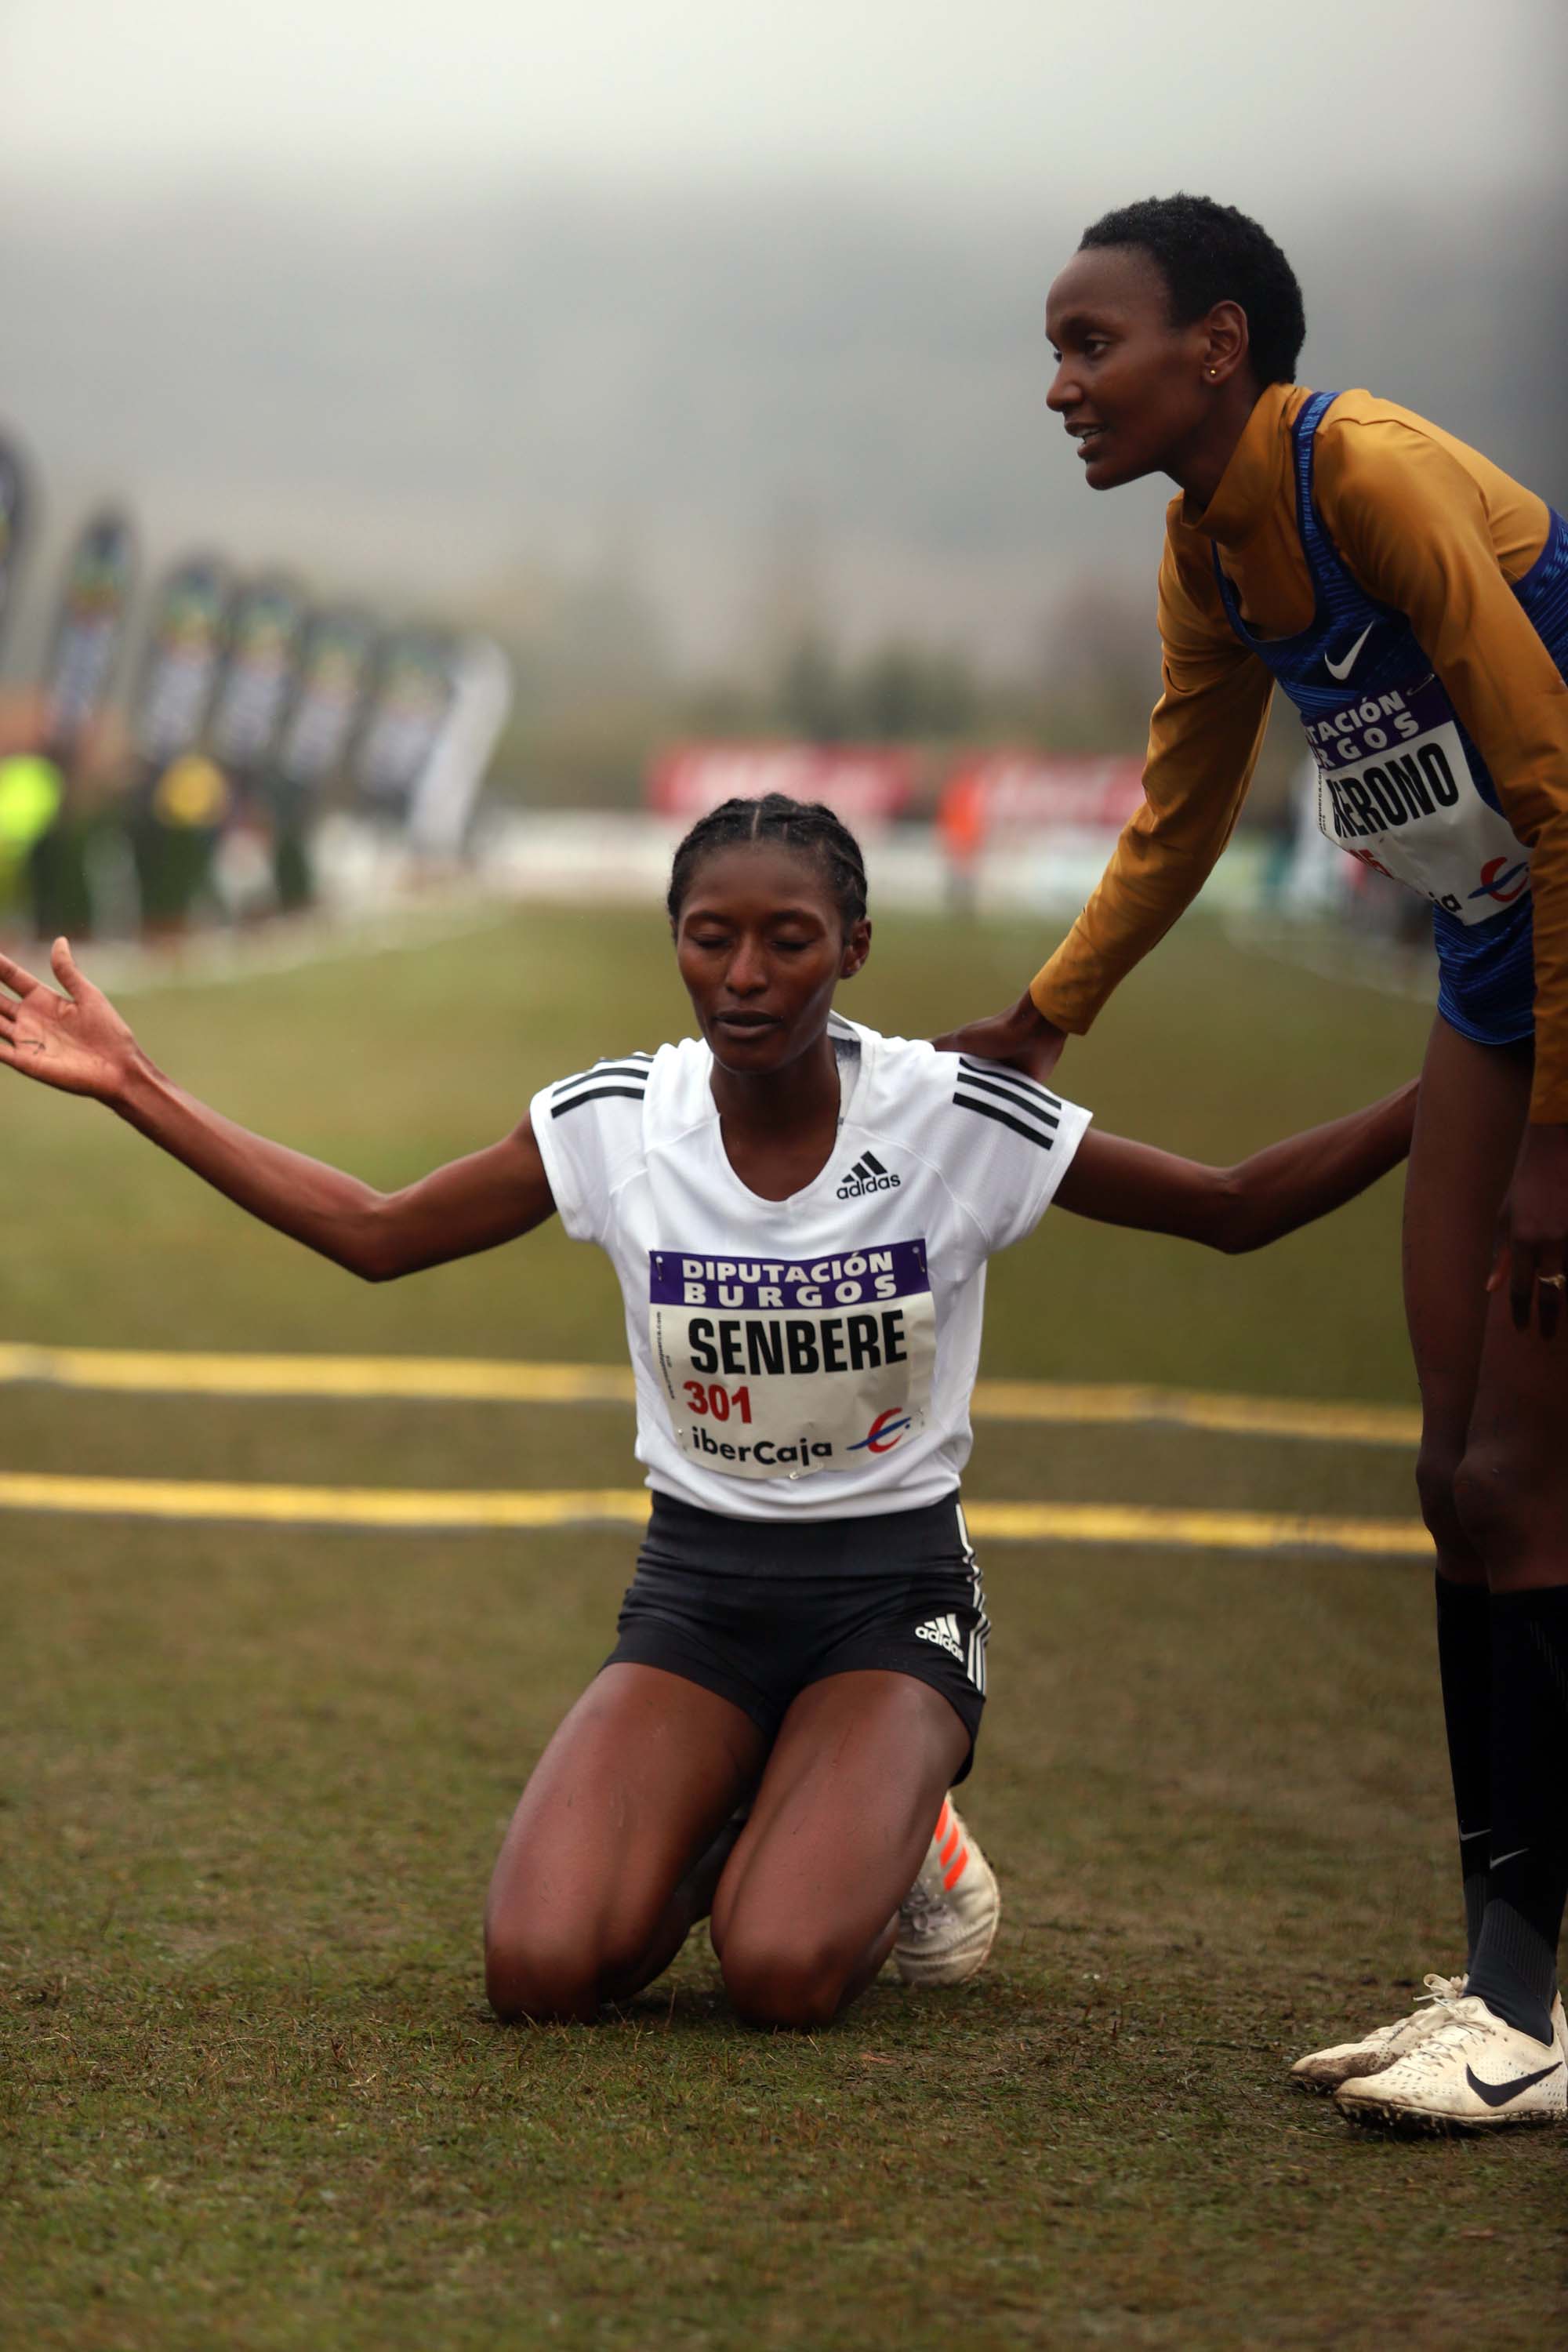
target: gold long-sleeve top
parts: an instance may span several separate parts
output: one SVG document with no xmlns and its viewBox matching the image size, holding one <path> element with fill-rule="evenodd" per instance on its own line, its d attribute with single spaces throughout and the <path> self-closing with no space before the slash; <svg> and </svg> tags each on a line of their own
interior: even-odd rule
<svg viewBox="0 0 1568 2352">
<path fill-rule="evenodd" d="M 1346 567 L 1367 594 L 1404 614 L 1490 772 L 1510 825 L 1532 852 L 1536 1058 L 1531 1119 L 1568 1122 L 1568 685 L 1510 590 L 1541 554 L 1551 525 L 1547 505 L 1473 449 L 1414 414 L 1358 390 L 1337 397 L 1316 431 L 1313 491 L 1318 510 Z M 1266 637 L 1292 635 L 1311 625 L 1315 599 L 1297 524 L 1292 423 L 1310 394 L 1305 387 L 1271 386 L 1259 398 L 1212 500 L 1201 510 L 1185 498 L 1171 502 L 1158 592 L 1163 689 L 1152 715 L 1144 770 L 1145 803 L 1124 828 L 1100 882 L 1069 934 L 1030 986 L 1039 1012 L 1068 1032 L 1085 1032 L 1118 982 L 1160 940 L 1196 894 L 1228 841 L 1252 776 L 1274 684 L 1265 663 L 1230 628 L 1214 574 L 1215 547 L 1248 625 Z"/>
</svg>

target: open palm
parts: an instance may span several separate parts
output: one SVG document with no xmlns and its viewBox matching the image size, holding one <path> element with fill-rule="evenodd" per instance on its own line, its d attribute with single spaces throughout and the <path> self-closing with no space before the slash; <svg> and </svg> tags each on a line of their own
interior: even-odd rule
<svg viewBox="0 0 1568 2352">
<path fill-rule="evenodd" d="M 67 940 L 57 940 L 49 956 L 58 991 L 0 953 L 0 982 L 11 995 L 0 994 L 0 1063 L 60 1090 L 106 1100 L 112 1099 L 130 1071 L 136 1051 L 132 1032 L 106 997 L 83 977 L 74 961 Z"/>
</svg>

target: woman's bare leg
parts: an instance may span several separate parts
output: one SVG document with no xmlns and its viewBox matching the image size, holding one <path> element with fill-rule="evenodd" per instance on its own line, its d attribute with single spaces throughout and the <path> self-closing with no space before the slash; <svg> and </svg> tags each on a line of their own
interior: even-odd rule
<svg viewBox="0 0 1568 2352">
<path fill-rule="evenodd" d="M 1455 1501 L 1455 1479 L 1468 1445 L 1488 1320 L 1487 1281 L 1491 1269 L 1498 1218 L 1510 1183 L 1527 1118 L 1531 1071 L 1530 1049 L 1481 1047 L 1462 1036 L 1439 1017 L 1435 1021 L 1424 1065 L 1405 1193 L 1404 1257 L 1405 1310 L 1422 1400 L 1423 1432 L 1417 1477 L 1423 1513 L 1436 1543 L 1439 1572 L 1455 1583 L 1486 1584 L 1486 1565 L 1460 1520 Z"/>
<path fill-rule="evenodd" d="M 731 2001 L 741 2016 L 756 2024 L 807 2028 L 826 2024 L 858 1997 L 883 1966 L 896 1937 L 898 1907 L 919 1873 L 942 1800 L 968 1751 L 968 1734 L 941 1693 L 912 1677 L 890 1671 L 858 1671 L 831 1676 L 804 1690 L 787 1713 L 752 1802 L 751 1817 L 720 1880 L 710 1930 Z"/>
<path fill-rule="evenodd" d="M 706 1908 L 729 1851 L 725 1824 L 755 1782 L 768 1748 L 764 1735 L 740 1707 L 681 1676 L 643 1664 L 621 1663 L 605 1667 L 561 1724 L 528 1781 L 494 1866 L 485 1921 L 486 1980 L 490 2003 L 503 2019 L 591 2021 L 604 2002 L 626 1997 L 663 1971 Z"/>
<path fill-rule="evenodd" d="M 1465 1534 L 1486 1562 L 1489 1584 L 1492 1682 L 1490 1862 L 1486 1910 L 1471 1966 L 1469 1987 L 1494 2012 L 1540 2042 L 1550 2039 L 1549 2011 L 1556 1990 L 1556 1957 L 1568 1887 L 1568 1346 L 1562 1328 L 1544 1339 L 1534 1313 L 1525 1330 L 1515 1328 L 1506 1288 L 1490 1299 L 1468 1444 L 1455 1486 Z"/>
<path fill-rule="evenodd" d="M 1489 1049 L 1464 1039 L 1439 1017 L 1434 1024 L 1423 1074 L 1405 1200 L 1404 1262 L 1406 1313 L 1422 1398 L 1423 1433 L 1417 1476 L 1423 1515 L 1436 1544 L 1436 1641 L 1459 1840 L 1468 1952 L 1473 1955 L 1486 1903 L 1491 1825 L 1491 1619 L 1486 1562 L 1460 1518 L 1455 1484 L 1468 1442 L 1488 1320 L 1487 1284 L 1496 1226 L 1527 1117 L 1531 1071 L 1530 1049 Z"/>
<path fill-rule="evenodd" d="M 1544 1339 L 1534 1318 L 1524 1332 L 1514 1328 L 1506 1287 L 1490 1298 L 1468 1441 L 1457 1479 L 1459 1514 L 1468 1540 L 1484 1559 L 1492 1594 L 1553 1588 L 1568 1583 L 1568 1328 Z"/>
</svg>

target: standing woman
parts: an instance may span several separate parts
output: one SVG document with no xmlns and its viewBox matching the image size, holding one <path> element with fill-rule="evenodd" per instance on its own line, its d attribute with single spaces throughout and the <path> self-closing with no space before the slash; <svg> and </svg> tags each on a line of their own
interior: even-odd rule
<svg viewBox="0 0 1568 2352">
<path fill-rule="evenodd" d="M 705 1912 L 733 2006 L 754 2022 L 806 2028 L 831 2021 L 893 1957 L 915 1982 L 955 1981 L 983 1961 L 997 1913 L 989 1871 L 970 1868 L 946 1792 L 968 1769 L 984 1702 L 988 1620 L 960 1504 L 988 1256 L 1029 1234 L 1051 1204 L 1235 1251 L 1257 1247 L 1344 1202 L 1405 1156 L 1414 1088 L 1222 1171 L 1089 1130 L 1089 1116 L 1031 1080 L 850 1024 L 833 1011 L 836 989 L 862 968 L 871 942 L 859 849 L 827 809 L 776 796 L 724 803 L 677 850 L 668 905 L 678 962 L 699 1034 L 656 1054 L 622 1054 L 542 1089 L 509 1136 L 390 1196 L 232 1125 L 160 1074 L 58 941 L 59 994 L 0 956 L 0 1066 L 102 1102 L 251 1213 L 367 1279 L 384 1280 L 498 1245 L 559 1214 L 569 1235 L 603 1247 L 620 1278 L 653 1516 L 611 1657 L 560 1727 L 528 1782 L 495 1869 L 486 1924 L 487 1988 L 502 2017 L 587 2020 L 658 1976 Z"/>
<path fill-rule="evenodd" d="M 1440 979 L 1406 1188 L 1405 1306 L 1425 1410 L 1418 1489 L 1437 1551 L 1437 1637 L 1468 1936 L 1466 1983 L 1427 1979 L 1436 1996 L 1413 2017 L 1298 2063 L 1297 2075 L 1361 2117 L 1441 2129 L 1561 2119 L 1568 2051 L 1554 1975 L 1568 1867 L 1568 527 L 1542 499 L 1446 432 L 1369 393 L 1314 394 L 1293 382 L 1306 320 L 1286 257 L 1258 226 L 1232 208 L 1183 194 L 1111 212 L 1089 229 L 1048 294 L 1047 330 L 1058 363 L 1049 394 L 1097 490 L 1162 472 L 1175 481 L 1158 586 L 1164 688 L 1151 721 L 1145 797 L 1073 929 L 1015 1008 L 945 1041 L 1048 1076 L 1067 1034 L 1085 1032 L 1114 988 L 1187 908 L 1226 845 L 1249 783 L 1276 682 L 1296 706 L 1319 770 L 1319 822 L 1331 840 L 1431 901 Z"/>
</svg>

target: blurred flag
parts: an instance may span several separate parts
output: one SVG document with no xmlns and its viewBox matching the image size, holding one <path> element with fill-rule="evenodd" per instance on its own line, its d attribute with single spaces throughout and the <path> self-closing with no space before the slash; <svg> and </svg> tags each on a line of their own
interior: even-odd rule
<svg viewBox="0 0 1568 2352">
<path fill-rule="evenodd" d="M 371 709 L 353 756 L 353 779 L 361 798 L 384 815 L 405 818 L 447 721 L 454 689 L 450 649 L 445 640 L 426 631 L 406 631 L 384 641 L 379 659 Z"/>
<path fill-rule="evenodd" d="M 200 741 L 205 728 L 223 660 L 230 589 L 226 573 L 215 561 L 195 558 L 179 566 L 163 583 L 132 724 L 135 750 L 158 772 Z"/>
<path fill-rule="evenodd" d="M 12 443 L 0 438 L 0 627 L 5 625 L 15 591 L 29 502 L 26 474 L 20 454 Z"/>
<path fill-rule="evenodd" d="M 316 614 L 310 622 L 293 703 L 286 720 L 276 763 L 284 782 L 300 791 L 319 794 L 343 767 L 351 740 L 364 700 L 376 635 L 375 624 L 366 613 L 345 606 Z"/>
<path fill-rule="evenodd" d="M 68 559 L 44 688 L 44 736 L 49 751 L 57 758 L 68 761 L 101 709 L 112 679 L 121 643 L 133 580 L 135 554 L 132 528 L 124 515 L 108 509 L 93 517 L 84 528 Z"/>
<path fill-rule="evenodd" d="M 510 664 L 500 648 L 487 637 L 470 636 L 459 642 L 449 663 L 452 688 L 448 709 L 413 795 L 408 816 L 408 835 L 414 849 L 427 857 L 456 857 L 462 849 L 477 799 L 497 740 L 511 707 L 512 680 Z"/>
<path fill-rule="evenodd" d="M 216 759 L 238 775 L 254 779 L 268 770 L 278 747 L 295 681 L 296 668 L 303 640 L 305 608 L 301 593 L 291 582 L 277 575 L 256 582 L 240 593 L 230 620 L 226 659 L 218 685 L 208 729 L 209 749 Z"/>
</svg>

